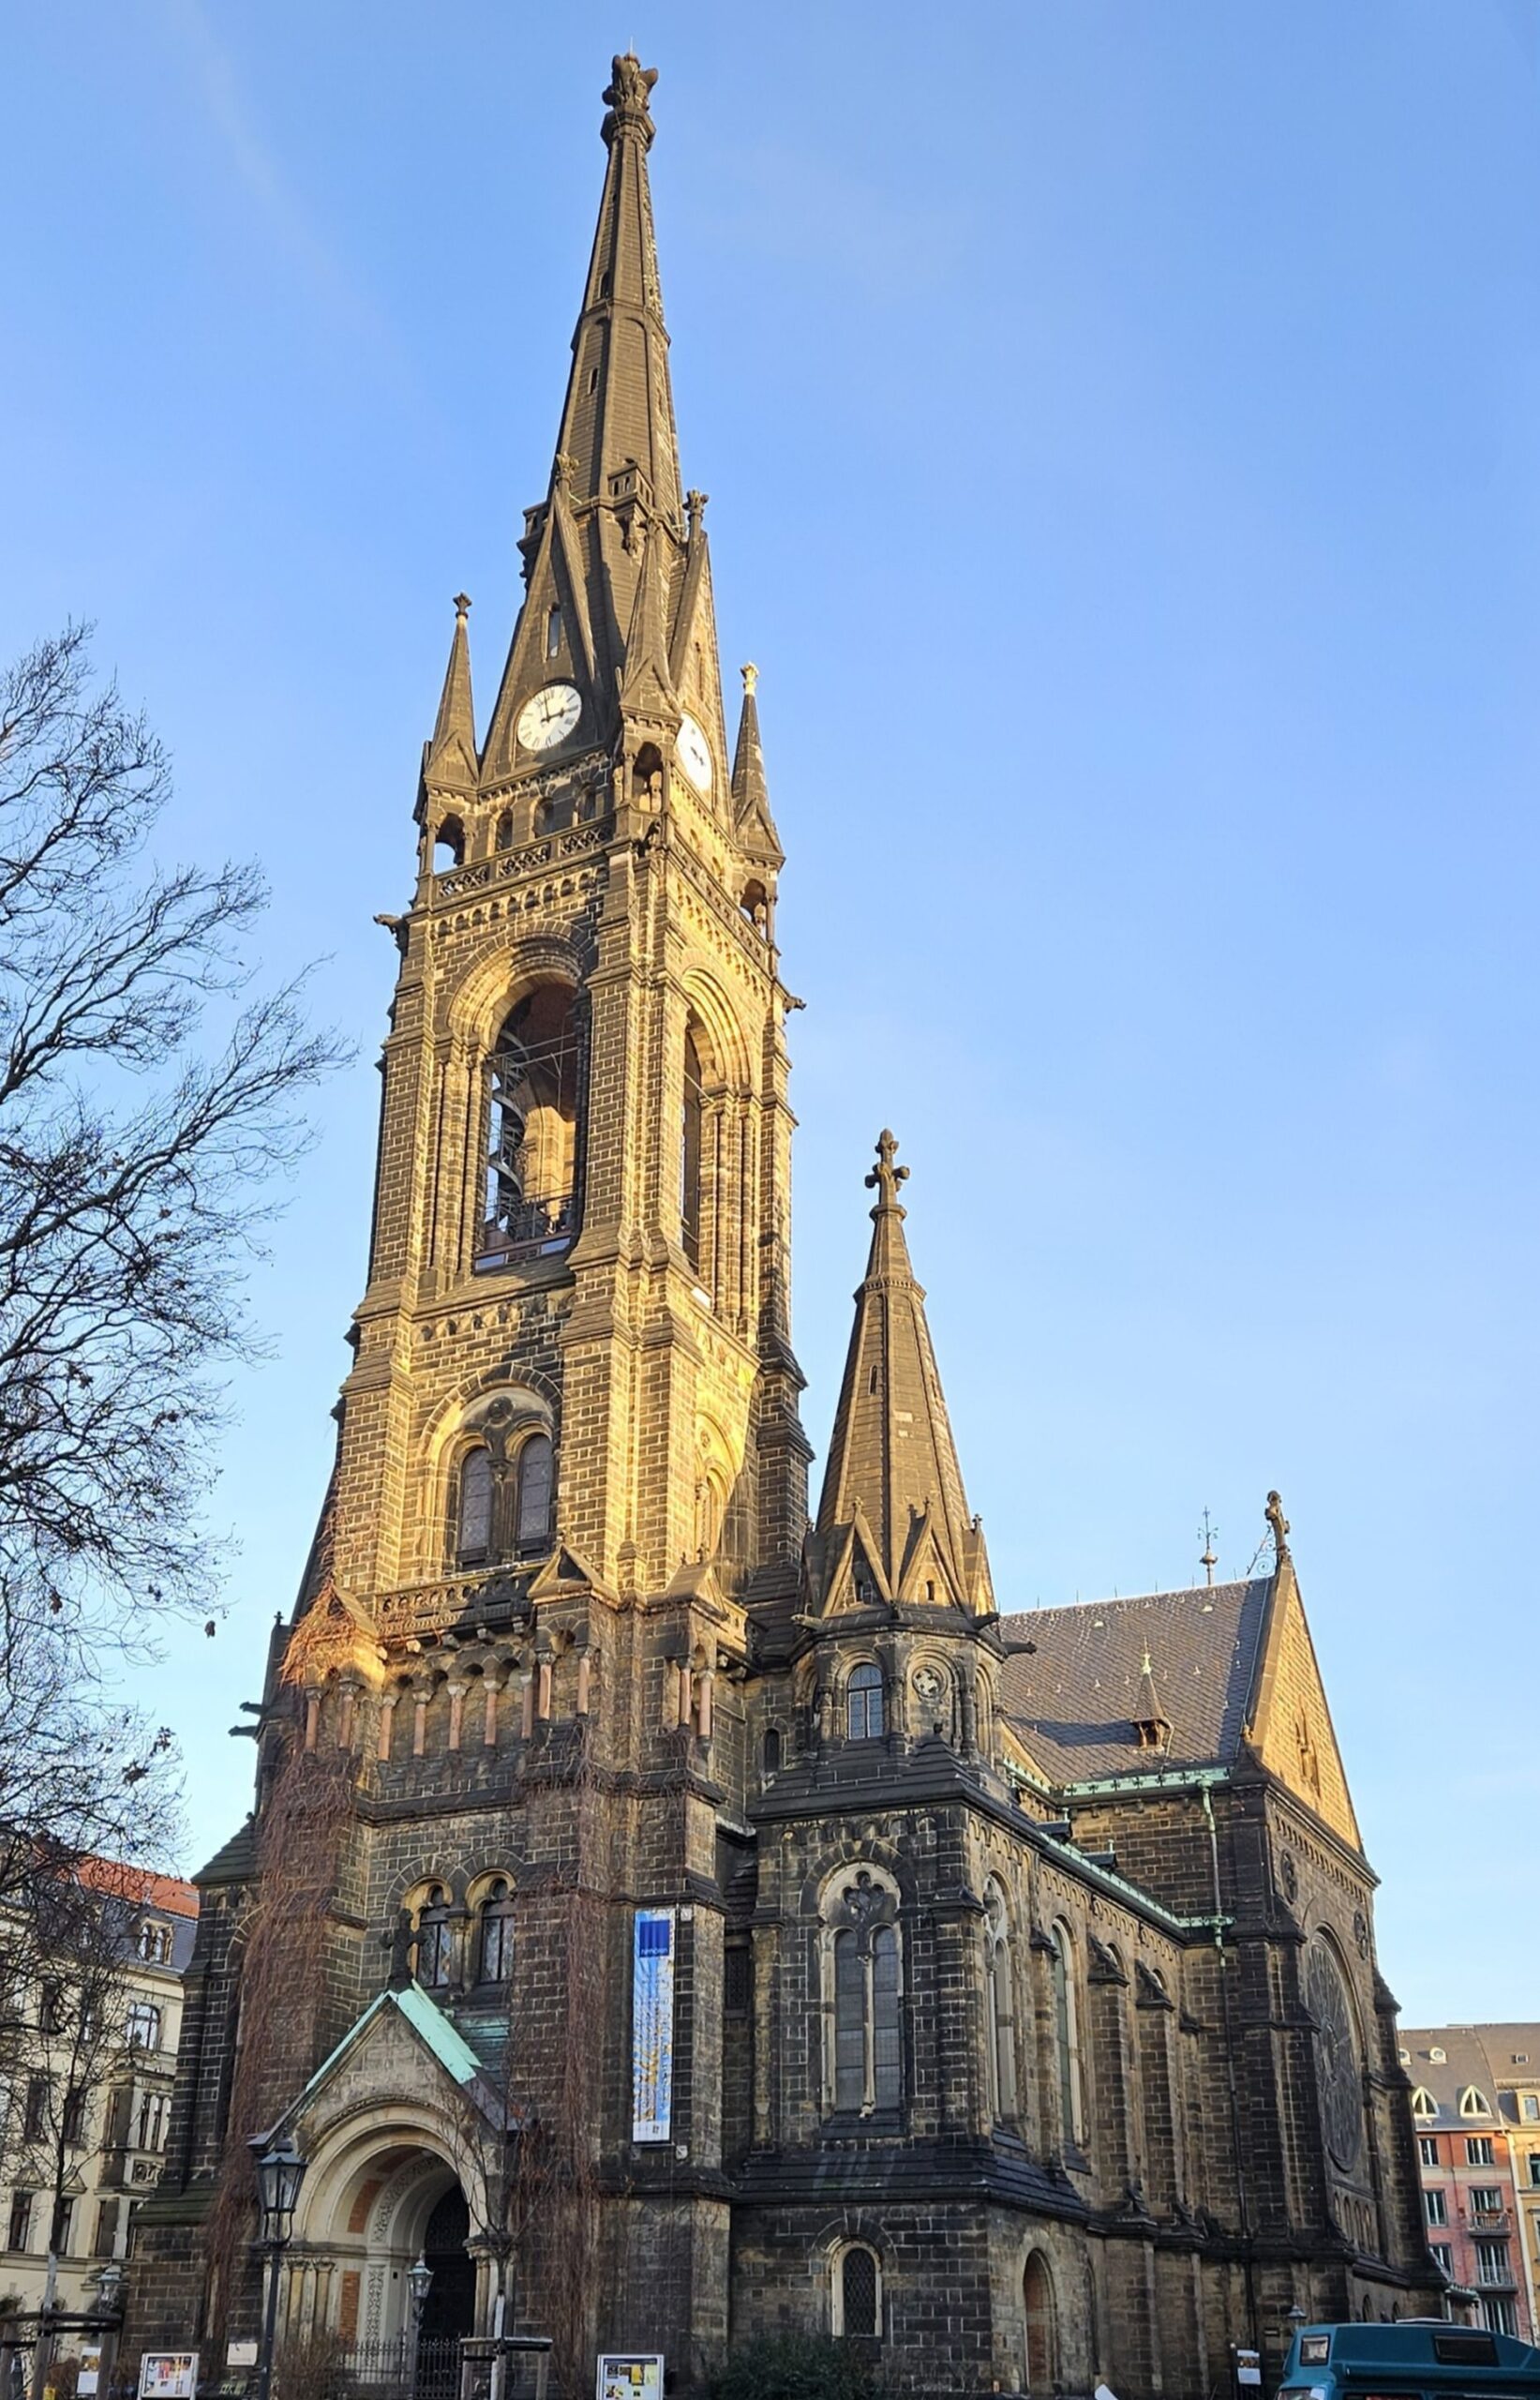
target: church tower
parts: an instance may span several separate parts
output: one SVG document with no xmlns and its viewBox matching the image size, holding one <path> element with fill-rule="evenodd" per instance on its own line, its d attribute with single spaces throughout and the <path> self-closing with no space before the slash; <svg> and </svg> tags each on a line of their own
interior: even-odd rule
<svg viewBox="0 0 1540 2400">
<path fill-rule="evenodd" d="M 795 1559 L 803 1520 L 805 1458 L 785 1315 L 789 1124 L 773 903 L 781 856 L 766 797 L 750 668 L 734 772 L 725 720 L 703 492 L 682 490 L 648 182 L 650 72 L 622 58 L 607 94 L 606 179 L 548 489 L 525 517 L 524 594 L 484 746 L 477 747 L 464 598 L 418 799 L 419 868 L 383 1061 L 384 1097 L 368 1286 L 355 1320 L 356 1363 L 344 1390 L 331 1552 L 336 1585 L 382 1623 L 441 1617 L 441 1585 L 463 1569 L 544 1561 L 561 1536 L 562 1582 L 584 1581 L 606 1607 L 655 1597 L 703 1568 L 736 1604 L 755 1568 Z"/>
<path fill-rule="evenodd" d="M 311 2212 L 290 2273 L 293 2308 L 363 2339 L 398 2334 L 417 2207 L 456 2186 L 463 2219 L 439 2264 L 441 2304 L 469 2240 L 479 2280 L 454 2332 L 486 2329 L 493 2293 L 529 2322 L 553 2323 L 579 2242 L 586 2282 L 648 2291 L 676 2354 L 725 2338 L 725 2233 L 720 2182 L 720 2003 L 633 2089 L 636 1975 L 705 2001 L 724 1973 L 717 1818 L 742 1764 L 749 1605 L 796 1585 L 806 1522 L 806 1445 L 787 1317 L 789 1118 L 775 906 L 782 854 L 768 798 L 752 666 L 729 748 L 702 490 L 682 488 L 649 183 L 653 71 L 621 56 L 606 94 L 604 185 L 548 488 L 524 517 L 522 600 L 484 742 L 473 712 L 470 599 L 457 596 L 448 667 L 418 786 L 416 889 L 398 919 L 366 1286 L 353 1321 L 331 1485 L 292 1624 L 277 1628 L 260 1710 L 256 1818 L 207 1868 L 166 2197 L 143 2219 L 136 2300 L 144 2325 L 227 2331 L 251 2304 L 239 2284 L 247 2140 L 283 2122 L 325 2144 L 309 2080 L 341 2044 L 370 2054 L 386 2166 L 329 2168 L 351 2199 Z M 391 2117 L 393 2014 L 370 2017 L 386 1973 L 381 1933 L 401 1922 L 391 1990 L 432 2002 L 435 2039 L 471 2039 L 486 2161 L 468 2164 L 464 2138 Z M 508 2164 L 510 2122 L 536 2118 L 550 2181 L 586 2193 L 584 2226 L 541 2266 L 552 2211 L 534 2211 L 516 2288 L 506 2260 L 537 2138 Z M 381 2233 L 360 2194 L 396 2173 L 405 2196 Z"/>
</svg>

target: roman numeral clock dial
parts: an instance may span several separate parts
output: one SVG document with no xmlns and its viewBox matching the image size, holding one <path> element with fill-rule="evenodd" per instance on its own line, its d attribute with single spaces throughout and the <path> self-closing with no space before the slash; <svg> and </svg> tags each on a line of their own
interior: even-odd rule
<svg viewBox="0 0 1540 2400">
<path fill-rule="evenodd" d="M 576 728 L 582 710 L 579 692 L 569 684 L 559 682 L 546 686 L 527 702 L 516 719 L 516 735 L 521 746 L 531 751 L 546 752 L 566 739 Z"/>
</svg>

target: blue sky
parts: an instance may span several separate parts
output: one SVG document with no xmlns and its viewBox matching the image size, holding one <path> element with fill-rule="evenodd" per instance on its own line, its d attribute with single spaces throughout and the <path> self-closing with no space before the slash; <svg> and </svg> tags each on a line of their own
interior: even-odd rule
<svg viewBox="0 0 1540 2400">
<path fill-rule="evenodd" d="M 176 753 L 168 852 L 258 855 L 271 879 L 270 968 L 319 957 L 318 1007 L 360 1041 L 257 1287 L 275 1361 L 241 1382 L 216 1512 L 242 1542 L 218 1640 L 178 1635 L 144 1689 L 185 1735 L 194 1800 L 190 1864 L 245 1813 L 251 1752 L 223 1734 L 259 1682 L 264 1625 L 290 1603 L 324 1479 L 345 1326 L 362 1285 L 380 1040 L 395 953 L 371 919 L 409 895 L 415 769 L 463 584 L 485 710 L 513 620 L 522 506 L 543 496 L 602 165 L 599 89 L 627 38 L 661 68 L 653 177 L 687 479 L 708 488 L 725 665 L 755 658 L 773 798 L 789 857 L 779 927 L 796 991 L 798 1336 L 822 1448 L 864 1247 L 868 1144 L 890 1120 L 911 1166 L 910 1226 L 966 1476 L 1007 1607 L 1194 1581 L 1206 1505 L 1226 1573 L 1246 1570 L 1278 1485 L 1381 1895 L 1381 1959 L 1413 2022 L 1536 2013 L 1535 1464 L 1540 1189 L 1533 918 L 1540 614 L 1540 18 L 1533 0 L 1024 0 L 949 12 L 786 0 L 773 13 L 628 0 L 629 10 L 270 0 L 66 0 L 8 18 L 0 443 L 8 464 L 0 637 L 8 652 L 75 612 Z"/>
</svg>

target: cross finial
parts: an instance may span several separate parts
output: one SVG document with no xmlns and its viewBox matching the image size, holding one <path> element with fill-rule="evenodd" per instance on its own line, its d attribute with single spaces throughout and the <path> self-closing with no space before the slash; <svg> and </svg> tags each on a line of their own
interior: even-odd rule
<svg viewBox="0 0 1540 2400">
<path fill-rule="evenodd" d="M 878 1208 L 896 1207 L 898 1187 L 910 1175 L 907 1165 L 895 1165 L 894 1161 L 898 1145 L 895 1137 L 890 1130 L 884 1128 L 875 1146 L 878 1163 L 865 1178 L 866 1186 L 879 1191 Z"/>
<path fill-rule="evenodd" d="M 1204 1548 L 1199 1562 L 1204 1569 L 1206 1582 L 1209 1586 L 1213 1585 L 1217 1556 L 1214 1538 L 1217 1529 L 1211 1522 L 1209 1511 L 1206 1508 L 1203 1510 L 1202 1526 Z"/>
</svg>

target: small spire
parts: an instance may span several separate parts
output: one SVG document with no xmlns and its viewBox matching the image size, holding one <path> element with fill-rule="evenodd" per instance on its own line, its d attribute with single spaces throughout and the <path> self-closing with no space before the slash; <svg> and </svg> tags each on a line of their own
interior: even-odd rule
<svg viewBox="0 0 1540 2400">
<path fill-rule="evenodd" d="M 1139 1699 L 1139 1712 L 1133 1720 L 1141 1748 L 1163 1749 L 1169 1741 L 1172 1727 L 1161 1707 L 1155 1682 L 1150 1653 L 1146 1644 L 1143 1656 Z"/>
<path fill-rule="evenodd" d="M 477 779 L 477 758 L 467 618 L 472 602 L 462 591 L 455 596 L 456 621 L 451 651 L 433 733 L 429 742 L 424 777 L 430 783 L 474 787 Z"/>
<path fill-rule="evenodd" d="M 898 1599 L 946 1600 L 981 1612 L 993 1606 L 985 1545 L 967 1505 L 924 1312 L 924 1292 L 914 1277 L 897 1193 L 909 1170 L 895 1163 L 896 1138 L 885 1128 L 866 1184 L 877 1193 L 866 1275 L 860 1288 L 815 1526 L 815 1581 L 825 1592 L 857 1539 L 883 1589 Z"/>
<path fill-rule="evenodd" d="M 777 870 L 785 861 L 768 798 L 756 700 L 758 668 L 751 663 L 741 668 L 743 694 L 731 780 L 735 832 L 741 851 L 757 862 Z"/>
<path fill-rule="evenodd" d="M 1203 1510 L 1202 1528 L 1204 1546 L 1199 1564 L 1204 1568 L 1206 1585 L 1212 1586 L 1219 1556 L 1215 1548 L 1215 1535 L 1218 1529 L 1211 1522 L 1209 1511 L 1206 1508 Z"/>
</svg>

